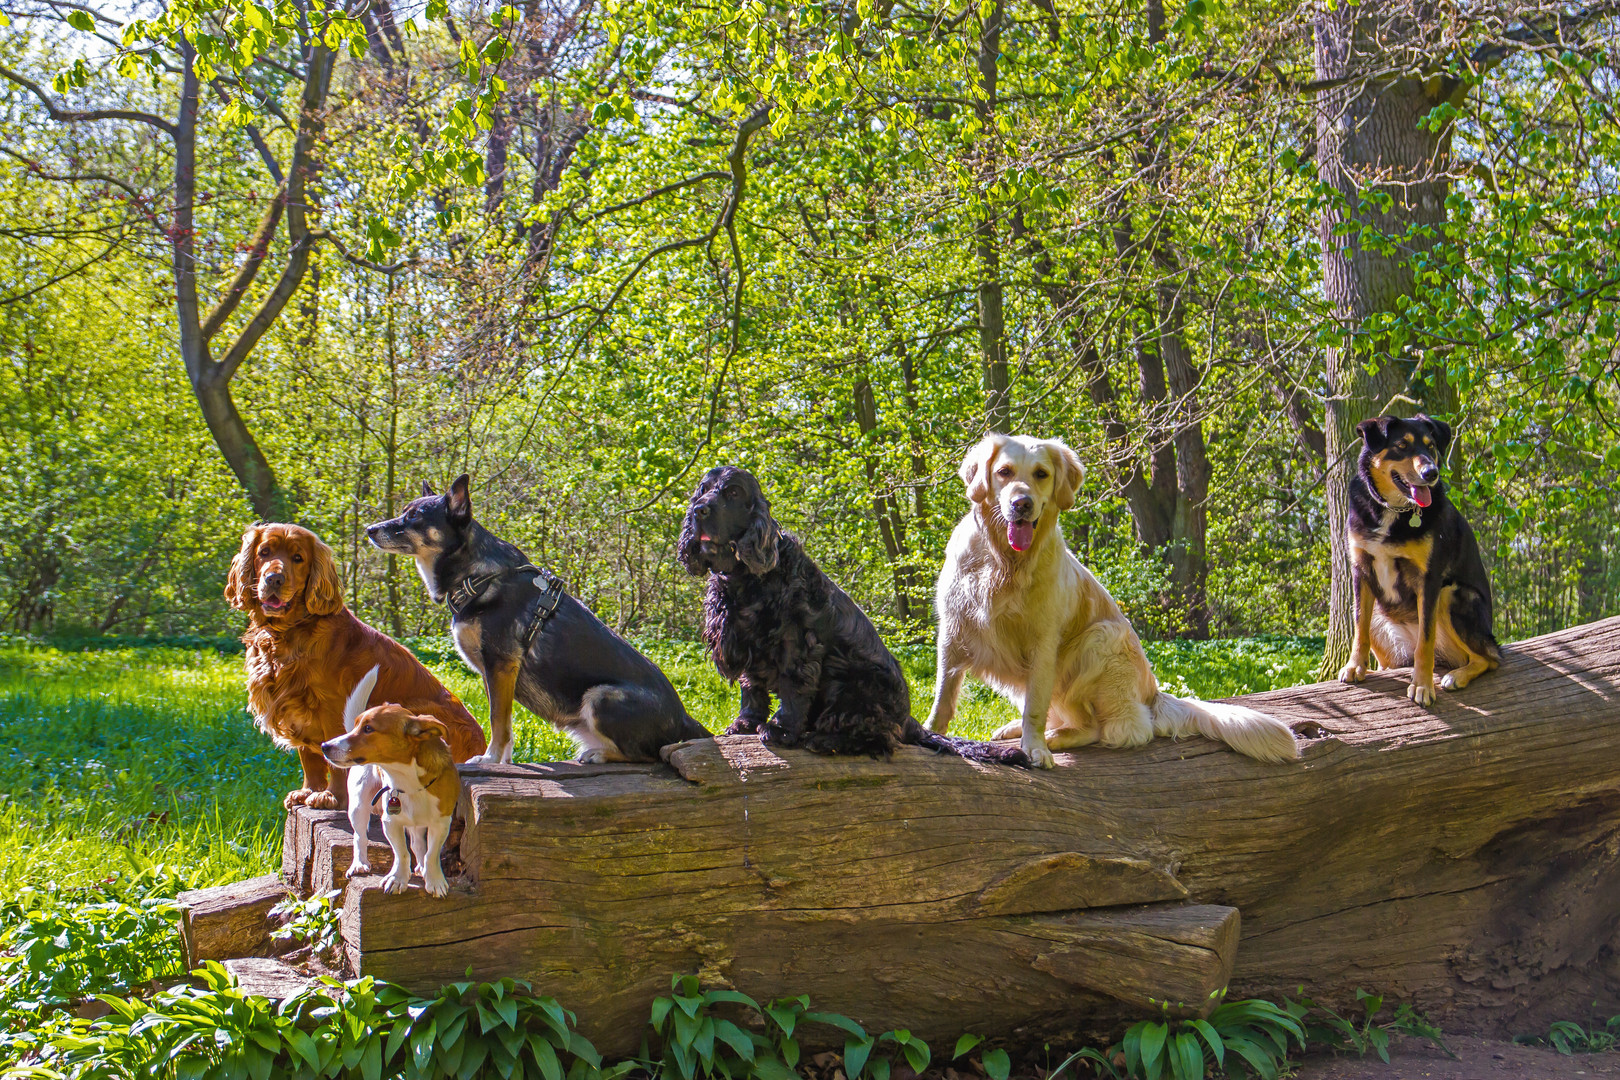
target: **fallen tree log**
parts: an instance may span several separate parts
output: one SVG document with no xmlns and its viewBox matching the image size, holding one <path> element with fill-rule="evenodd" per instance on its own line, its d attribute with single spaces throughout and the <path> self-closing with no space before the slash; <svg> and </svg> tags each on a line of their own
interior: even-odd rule
<svg viewBox="0 0 1620 1080">
<path fill-rule="evenodd" d="M 525 765 L 465 768 L 456 885 L 447 899 L 382 893 L 374 876 L 347 881 L 342 913 L 349 965 L 424 991 L 463 977 L 523 976 L 579 1014 L 582 1029 L 606 1052 L 635 1049 L 652 999 L 681 971 L 762 999 L 801 993 L 876 1030 L 901 1026 L 932 1040 L 969 1030 L 1024 1040 L 1069 1038 L 1170 1001 L 1197 1011 L 1228 977 L 1237 996 L 1305 994 L 1341 1006 L 1362 986 L 1414 1004 L 1454 1030 L 1511 1033 L 1620 1002 L 1620 618 L 1527 641 L 1507 650 L 1500 670 L 1423 710 L 1406 700 L 1404 672 L 1374 673 L 1364 685 L 1317 684 L 1243 699 L 1290 721 L 1303 742 L 1298 765 L 1262 765 L 1202 739 L 1060 755 L 1049 773 L 983 766 L 908 748 L 887 762 L 772 751 L 749 737 L 681 744 L 665 766 Z M 302 891 L 345 880 L 348 834 L 341 814 L 299 810 L 288 818 L 284 878 Z"/>
</svg>

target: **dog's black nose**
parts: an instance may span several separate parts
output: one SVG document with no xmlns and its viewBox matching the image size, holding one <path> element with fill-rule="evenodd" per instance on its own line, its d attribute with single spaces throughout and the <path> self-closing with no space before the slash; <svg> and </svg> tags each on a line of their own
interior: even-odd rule
<svg viewBox="0 0 1620 1080">
<path fill-rule="evenodd" d="M 1015 514 L 1021 517 L 1028 514 L 1032 510 L 1034 505 L 1034 501 L 1032 497 L 1026 495 L 1014 498 L 1011 503 L 1011 507 Z"/>
<path fill-rule="evenodd" d="M 699 518 L 707 518 L 711 512 L 711 508 L 707 503 L 699 504 L 696 508 L 696 513 Z"/>
<path fill-rule="evenodd" d="M 1440 470 L 1433 462 L 1421 462 L 1419 468 L 1419 475 L 1425 484 L 1431 484 L 1438 478 Z"/>
<path fill-rule="evenodd" d="M 365 529 L 367 536 L 374 539 L 380 530 L 380 525 L 374 524 L 366 527 Z"/>
</svg>

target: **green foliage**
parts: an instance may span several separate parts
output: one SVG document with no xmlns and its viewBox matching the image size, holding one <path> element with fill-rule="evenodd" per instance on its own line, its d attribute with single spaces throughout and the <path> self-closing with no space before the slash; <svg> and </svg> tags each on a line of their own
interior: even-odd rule
<svg viewBox="0 0 1620 1080">
<path fill-rule="evenodd" d="M 1572 1021 L 1555 1021 L 1550 1027 L 1546 1036 L 1526 1035 L 1515 1036 L 1514 1042 L 1524 1045 L 1550 1045 L 1561 1054 L 1568 1056 L 1576 1054 L 1608 1052 L 1615 1049 L 1620 1043 L 1620 1016 L 1615 1016 L 1600 1024 L 1596 1021 L 1589 1028 Z"/>
<path fill-rule="evenodd" d="M 1383 996 L 1359 989 L 1355 997 L 1364 1014 L 1359 1021 L 1345 1017 L 1306 998 L 1301 998 L 1299 1004 L 1306 1011 L 1307 1034 L 1310 1039 L 1336 1049 L 1348 1049 L 1363 1056 L 1370 1050 L 1387 1063 L 1389 1040 L 1392 1034 L 1426 1039 L 1451 1057 L 1456 1057 L 1444 1044 L 1441 1032 L 1406 1003 L 1397 1004 L 1391 1018 L 1381 1022 L 1377 1018 L 1383 1007 Z"/>
<path fill-rule="evenodd" d="M 315 954 L 329 957 L 335 954 L 340 942 L 341 928 L 341 909 L 334 908 L 333 901 L 341 895 L 341 890 L 330 890 L 305 898 L 291 896 L 274 906 L 270 912 L 271 916 L 283 919 L 285 924 L 274 932 L 274 937 L 309 946 Z"/>
<path fill-rule="evenodd" d="M 177 978 L 182 972 L 184 959 L 176 932 L 175 877 L 166 867 L 156 866 L 129 876 L 114 874 L 88 888 L 68 890 L 47 886 L 22 888 L 11 895 L 0 909 L 0 1028 L 28 1025 L 49 1013 L 101 993 L 121 994 L 158 979 Z"/>
</svg>

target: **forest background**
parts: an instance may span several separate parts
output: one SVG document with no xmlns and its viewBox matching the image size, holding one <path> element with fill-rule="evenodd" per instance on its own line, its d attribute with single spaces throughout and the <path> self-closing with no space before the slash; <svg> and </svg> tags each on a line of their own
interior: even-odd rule
<svg viewBox="0 0 1620 1080">
<path fill-rule="evenodd" d="M 0 65 L 0 619 L 29 635 L 217 635 L 234 627 L 220 590 L 243 527 L 258 518 L 303 521 L 333 544 L 358 613 L 400 636 L 443 626 L 408 562 L 369 549 L 362 527 L 466 469 L 480 520 L 559 573 L 607 622 L 638 636 L 694 637 L 698 589 L 671 557 L 686 496 L 705 467 L 731 461 L 758 473 L 778 515 L 897 642 L 928 640 L 932 580 L 963 502 L 955 464 L 986 429 L 1063 437 L 1079 449 L 1089 476 L 1065 534 L 1147 637 L 1325 633 L 1329 668 L 1346 646 L 1348 596 L 1336 526 L 1363 416 L 1424 410 L 1451 422 L 1450 490 L 1481 536 L 1503 641 L 1620 611 L 1616 303 L 1620 296 L 1620 5 L 1422 0 L 981 0 L 939 7 L 896 0 L 533 0 L 514 6 L 381 0 L 181 0 L 123 8 L 59 0 L 6 0 Z"/>
</svg>

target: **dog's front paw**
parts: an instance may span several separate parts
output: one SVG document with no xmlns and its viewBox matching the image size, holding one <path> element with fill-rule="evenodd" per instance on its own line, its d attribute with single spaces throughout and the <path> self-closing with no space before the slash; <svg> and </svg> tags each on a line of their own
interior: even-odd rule
<svg viewBox="0 0 1620 1080">
<path fill-rule="evenodd" d="M 332 810 L 339 809 L 339 801 L 336 795 L 329 791 L 323 790 L 310 793 L 304 801 L 304 805 L 312 809 L 325 810 Z"/>
<path fill-rule="evenodd" d="M 1409 685 L 1407 693 L 1409 699 L 1423 707 L 1430 707 L 1433 703 L 1436 696 L 1432 679 L 1426 683 L 1414 682 Z"/>
<path fill-rule="evenodd" d="M 316 793 L 313 789 L 301 788 L 289 792 L 284 799 L 284 809 L 291 810 L 298 806 L 306 805 L 307 800 Z"/>
<path fill-rule="evenodd" d="M 1367 671 L 1366 665 L 1352 660 L 1341 669 L 1338 675 L 1338 680 L 1345 683 L 1358 683 L 1364 681 Z"/>
<path fill-rule="evenodd" d="M 424 872 L 423 877 L 425 890 L 430 896 L 438 898 L 447 895 L 449 891 L 449 883 L 439 868 L 435 867 L 429 872 Z"/>
<path fill-rule="evenodd" d="M 726 735 L 745 735 L 754 734 L 759 731 L 761 722 L 759 718 L 746 715 L 739 715 L 721 734 Z"/>
<path fill-rule="evenodd" d="M 604 750 L 598 749 L 585 750 L 576 760 L 579 764 L 604 764 L 608 763 L 608 759 Z"/>
<path fill-rule="evenodd" d="M 369 863 L 363 861 L 351 864 L 346 875 L 349 878 L 371 875 L 372 869 Z"/>
<path fill-rule="evenodd" d="M 1023 745 L 1022 748 L 1029 761 L 1030 766 L 1041 769 L 1051 769 L 1055 767 L 1055 758 L 1051 751 L 1043 744 Z"/>
<path fill-rule="evenodd" d="M 401 873 L 397 867 L 382 879 L 380 884 L 382 889 L 391 894 L 397 894 L 404 893 L 409 888 L 409 873 Z"/>
<path fill-rule="evenodd" d="M 771 720 L 762 726 L 759 731 L 759 738 L 764 745 L 782 748 L 790 748 L 798 746 L 802 740 L 798 734 Z"/>
<path fill-rule="evenodd" d="M 498 757 L 487 753 L 472 756 L 467 759 L 465 764 L 472 765 L 497 764 L 499 763 Z"/>
<path fill-rule="evenodd" d="M 1471 681 L 1464 677 L 1460 677 L 1459 672 L 1454 671 L 1446 674 L 1440 681 L 1441 688 L 1450 691 L 1463 690 Z"/>
</svg>

